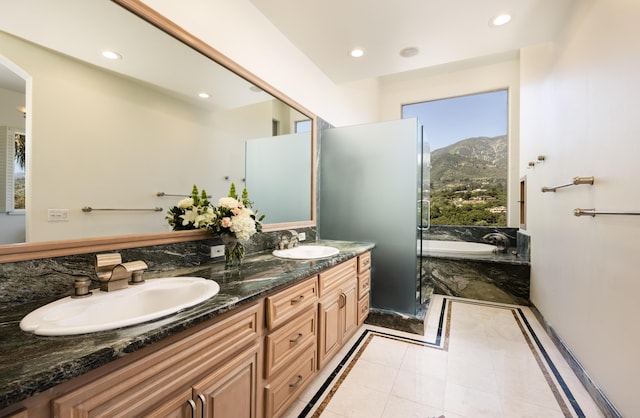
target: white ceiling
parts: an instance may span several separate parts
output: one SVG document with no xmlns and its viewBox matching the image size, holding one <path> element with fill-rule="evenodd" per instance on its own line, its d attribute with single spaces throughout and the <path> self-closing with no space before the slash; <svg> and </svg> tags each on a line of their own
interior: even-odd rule
<svg viewBox="0 0 640 418">
<path fill-rule="evenodd" d="M 248 0 L 258 8 L 287 38 L 336 83 L 342 83 L 486 57 L 502 57 L 506 54 L 516 54 L 521 47 L 553 39 L 558 34 L 572 6 L 580 0 L 393 0 Z M 0 18 L 0 29 L 69 55 L 154 84 L 172 91 L 192 95 L 200 89 L 216 91 L 217 107 L 222 105 L 225 89 L 241 80 L 227 80 L 216 86 L 205 86 L 212 81 L 212 69 L 193 62 L 207 60 L 183 47 L 177 53 L 183 55 L 155 55 L 155 51 L 168 52 L 175 48 L 156 38 L 164 35 L 147 25 L 129 25 L 129 21 L 140 20 L 108 1 L 64 0 L 14 0 L 4 5 Z M 114 47 L 126 55 L 124 60 L 106 64 L 97 53 L 98 49 L 107 46 Z M 2 82 L 4 66 L 0 65 L 0 86 L 19 91 L 24 89 L 24 81 L 9 72 L 10 81 Z M 493 28 L 488 24 L 490 17 L 503 12 L 513 14 L 513 20 L 505 27 Z M 411 58 L 402 58 L 398 52 L 405 47 L 418 47 L 421 53 Z M 356 46 L 365 49 L 365 55 L 357 60 L 349 56 L 347 51 Z M 259 98 L 246 87 L 238 87 L 247 96 L 241 99 L 250 102 Z M 175 78 L 175 74 L 186 74 L 185 67 L 191 76 Z M 142 40 L 136 45 L 131 45 L 130 39 Z M 199 74 L 194 74 L 194 68 L 204 68 Z"/>
<path fill-rule="evenodd" d="M 571 8 L 578 0 L 314 0 L 249 0 L 299 49 L 334 82 L 341 83 L 393 74 L 417 69 L 490 56 L 503 56 L 507 53 L 516 53 L 521 47 L 555 39 Z M 510 13 L 514 19 L 504 27 L 490 27 L 489 20 L 499 13 Z M 418 55 L 410 58 L 402 58 L 398 52 L 405 47 L 417 47 L 420 51 Z M 366 54 L 357 60 L 349 56 L 348 51 L 355 47 L 363 48 Z"/>
</svg>

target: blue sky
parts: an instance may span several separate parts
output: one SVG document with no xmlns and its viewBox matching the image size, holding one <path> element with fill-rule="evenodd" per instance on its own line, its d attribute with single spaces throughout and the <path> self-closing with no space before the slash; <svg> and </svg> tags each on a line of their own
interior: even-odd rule
<svg viewBox="0 0 640 418">
<path fill-rule="evenodd" d="M 441 148 L 466 138 L 482 136 L 492 137 L 507 134 L 507 90 L 476 94 L 407 105 L 403 105 L 402 112 L 402 118 L 418 117 L 419 121 L 424 125 L 424 129 L 431 151 Z"/>
</svg>

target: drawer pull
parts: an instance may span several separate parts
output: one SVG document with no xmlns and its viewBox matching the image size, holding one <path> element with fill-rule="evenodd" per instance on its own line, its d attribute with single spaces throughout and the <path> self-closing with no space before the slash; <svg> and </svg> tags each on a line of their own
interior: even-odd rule
<svg viewBox="0 0 640 418">
<path fill-rule="evenodd" d="M 190 399 L 186 401 L 187 402 L 191 410 L 191 416 L 192 418 L 196 418 L 196 405 L 194 401 Z"/>
<path fill-rule="evenodd" d="M 295 298 L 290 301 L 292 306 L 293 305 L 296 304 L 300 302 L 304 299 L 304 295 L 301 295 L 296 298 Z"/>
<path fill-rule="evenodd" d="M 289 387 L 292 388 L 297 388 L 299 386 L 303 379 L 303 377 L 302 375 L 298 375 L 295 383 L 289 384 Z"/>
<path fill-rule="evenodd" d="M 339 308 L 342 308 L 346 306 L 346 295 L 343 293 L 342 292 L 339 296 L 338 305 Z"/>
<path fill-rule="evenodd" d="M 368 289 L 369 287 L 369 282 L 365 282 L 363 285 L 363 289 Z"/>
<path fill-rule="evenodd" d="M 302 333 L 298 333 L 297 337 L 293 339 L 289 340 L 291 344 L 296 344 L 302 339 L 303 335 Z"/>
<path fill-rule="evenodd" d="M 201 393 L 200 392 L 197 396 L 200 400 L 202 406 L 201 413 L 201 417 L 204 418 L 205 418 L 206 414 L 206 409 L 207 411 L 206 404 L 206 400 L 205 396 Z"/>
<path fill-rule="evenodd" d="M 363 314 L 368 310 L 368 306 L 366 305 L 364 305 L 361 310 L 361 314 Z"/>
</svg>

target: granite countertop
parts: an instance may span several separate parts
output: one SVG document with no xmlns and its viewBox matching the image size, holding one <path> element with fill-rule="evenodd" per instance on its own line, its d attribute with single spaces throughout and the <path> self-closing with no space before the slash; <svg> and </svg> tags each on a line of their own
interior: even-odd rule
<svg viewBox="0 0 640 418">
<path fill-rule="evenodd" d="M 0 409 L 55 386 L 160 340 L 236 308 L 372 249 L 374 245 L 370 243 L 320 240 L 315 244 L 335 246 L 341 253 L 331 258 L 316 260 L 286 260 L 275 257 L 269 252 L 246 256 L 240 269 L 225 271 L 223 262 L 219 262 L 162 273 L 162 277 L 177 276 L 198 276 L 217 281 L 220 286 L 220 292 L 212 298 L 200 304 L 170 316 L 124 328 L 74 336 L 56 337 L 45 337 L 23 332 L 19 327 L 20 320 L 29 312 L 53 300 L 45 300 L 0 310 Z M 146 275 L 145 279 L 154 279 L 153 275 Z"/>
<path fill-rule="evenodd" d="M 497 263 L 517 265 L 530 265 L 530 261 L 527 256 L 519 254 L 515 255 L 511 252 L 516 250 L 516 248 L 508 248 L 506 253 L 478 254 L 439 253 L 435 252 L 429 253 L 428 257 L 456 260 L 462 260 L 460 259 L 492 263 Z"/>
</svg>

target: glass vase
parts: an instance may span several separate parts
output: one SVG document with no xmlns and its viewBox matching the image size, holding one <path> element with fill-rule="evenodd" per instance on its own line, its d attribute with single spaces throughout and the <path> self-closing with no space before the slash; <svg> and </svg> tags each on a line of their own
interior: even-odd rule
<svg viewBox="0 0 640 418">
<path fill-rule="evenodd" d="M 220 236 L 225 247 L 225 251 L 224 255 L 225 259 L 225 269 L 239 268 L 242 262 L 245 252 L 243 244 L 233 235 L 225 234 Z"/>
</svg>

